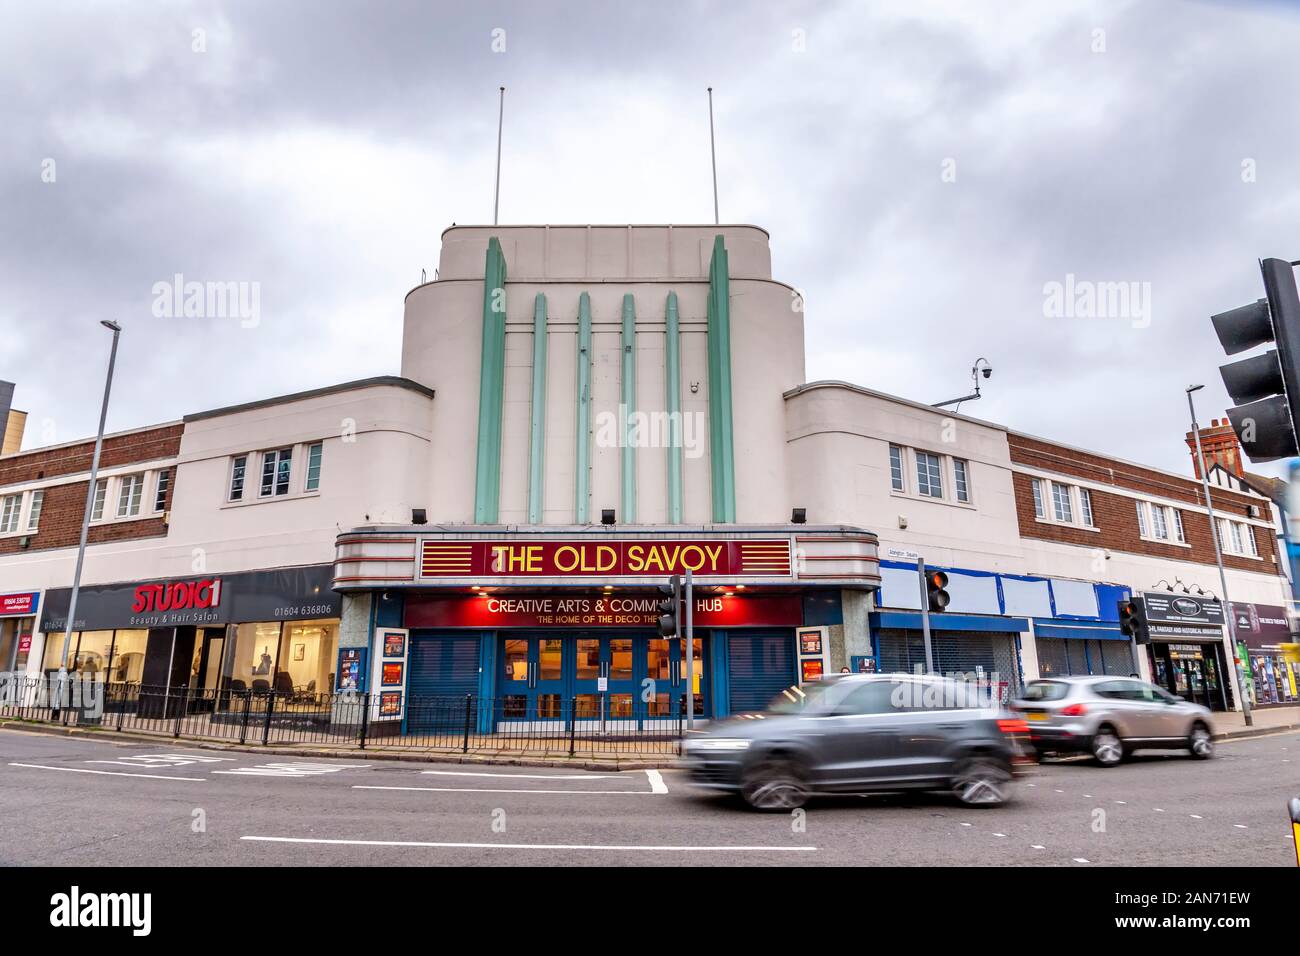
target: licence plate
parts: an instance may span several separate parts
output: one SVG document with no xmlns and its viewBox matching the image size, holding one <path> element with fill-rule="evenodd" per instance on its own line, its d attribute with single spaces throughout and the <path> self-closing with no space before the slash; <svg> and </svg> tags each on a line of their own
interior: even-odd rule
<svg viewBox="0 0 1300 956">
<path fill-rule="evenodd" d="M 1047 720 L 1049 715 L 1045 712 L 1029 712 L 1025 715 L 1028 720 L 1041 721 Z"/>
</svg>

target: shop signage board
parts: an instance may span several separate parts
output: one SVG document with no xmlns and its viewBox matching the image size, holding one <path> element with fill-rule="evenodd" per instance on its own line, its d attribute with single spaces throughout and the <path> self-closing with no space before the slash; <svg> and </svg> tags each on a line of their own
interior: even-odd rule
<svg viewBox="0 0 1300 956">
<path fill-rule="evenodd" d="M 1224 623 L 1222 603 L 1216 599 L 1191 595 L 1162 592 L 1143 592 L 1142 596 L 1150 624 L 1149 631 L 1153 638 L 1195 637 L 1210 640 L 1221 639 Z"/>
<path fill-rule="evenodd" d="M 424 579 L 470 578 L 585 578 L 601 580 L 624 577 L 666 577 L 691 571 L 696 578 L 723 577 L 783 577 L 792 575 L 791 547 L 789 539 L 709 540 L 576 540 L 533 542 L 514 540 L 483 540 L 473 541 L 426 539 L 421 540 L 419 576 Z"/>
<path fill-rule="evenodd" d="M 484 593 L 477 595 L 434 596 L 412 595 L 406 602 L 404 623 L 411 628 L 540 628 L 609 627 L 648 628 L 657 627 L 659 595 L 576 595 Z M 756 626 L 798 626 L 802 620 L 802 602 L 798 595 L 732 595 L 708 595 L 695 597 L 693 623 L 697 627 Z"/>
<path fill-rule="evenodd" d="M 39 592 L 20 592 L 14 593 L 0 594 L 0 617 L 7 616 L 32 616 L 36 614 L 39 603 Z"/>
<path fill-rule="evenodd" d="M 354 691 L 363 692 L 366 688 L 365 676 L 368 648 L 341 648 L 339 652 L 337 674 L 337 690 L 341 692 Z"/>
<path fill-rule="evenodd" d="M 1234 602 L 1232 605 L 1236 637 L 1252 650 L 1265 650 L 1277 652 L 1282 645 L 1291 641 L 1291 631 L 1285 606 L 1244 604 Z"/>
<path fill-rule="evenodd" d="M 283 620 L 303 620 L 341 617 L 341 596 L 332 590 L 332 565 L 317 565 L 273 570 L 169 578 L 82 587 L 79 593 L 74 630 L 89 630 L 223 624 Z M 57 589 L 46 592 L 41 629 L 47 633 L 64 631 L 71 589 Z"/>
</svg>

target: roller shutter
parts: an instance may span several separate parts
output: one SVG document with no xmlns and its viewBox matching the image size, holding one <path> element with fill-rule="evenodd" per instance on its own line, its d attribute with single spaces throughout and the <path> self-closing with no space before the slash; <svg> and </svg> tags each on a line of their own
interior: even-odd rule
<svg viewBox="0 0 1300 956">
<path fill-rule="evenodd" d="M 794 639 L 791 630 L 776 631 L 738 631 L 727 634 L 729 644 L 730 712 L 734 714 L 763 710 L 779 693 L 795 683 Z"/>
<path fill-rule="evenodd" d="M 480 639 L 478 635 L 425 633 L 415 631 L 411 637 L 408 683 L 408 725 L 412 728 L 422 728 L 456 719 L 454 714 L 463 714 L 463 704 L 459 702 L 468 694 L 477 696 L 479 679 L 479 651 Z"/>
<path fill-rule="evenodd" d="M 936 668 L 940 674 L 952 676 L 982 672 L 987 679 L 997 674 L 997 680 L 1006 684 L 1009 692 L 1018 691 L 1020 684 L 1020 671 L 1014 635 L 1008 633 L 967 631 L 936 631 L 931 636 Z M 922 632 L 907 630 L 881 630 L 879 634 L 879 654 L 882 672 L 914 672 L 925 667 L 924 641 Z"/>
</svg>

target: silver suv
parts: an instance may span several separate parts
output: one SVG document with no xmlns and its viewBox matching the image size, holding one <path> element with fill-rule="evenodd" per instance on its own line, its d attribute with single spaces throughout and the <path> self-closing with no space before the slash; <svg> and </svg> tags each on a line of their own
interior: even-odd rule
<svg viewBox="0 0 1300 956">
<path fill-rule="evenodd" d="M 1185 701 L 1156 686 L 1131 677 L 1093 676 L 1055 678 L 1030 681 L 1010 707 L 1025 717 L 1034 747 L 1040 752 L 1089 752 L 1101 766 L 1115 766 L 1136 749 L 1188 749 L 1194 758 L 1207 759 L 1214 755 L 1210 712 L 1206 707 Z"/>
</svg>

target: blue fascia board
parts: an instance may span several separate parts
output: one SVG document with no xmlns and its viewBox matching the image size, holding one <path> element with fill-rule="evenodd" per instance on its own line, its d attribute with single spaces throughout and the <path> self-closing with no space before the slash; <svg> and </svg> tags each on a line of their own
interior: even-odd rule
<svg viewBox="0 0 1300 956">
<path fill-rule="evenodd" d="M 985 615 L 969 615 L 944 612 L 930 614 L 930 629 L 937 631 L 983 631 L 1024 633 L 1030 629 L 1028 618 Z M 873 612 L 869 616 L 869 623 L 873 629 L 903 629 L 920 630 L 923 626 L 921 613 L 916 611 L 895 611 L 886 610 Z"/>
</svg>

